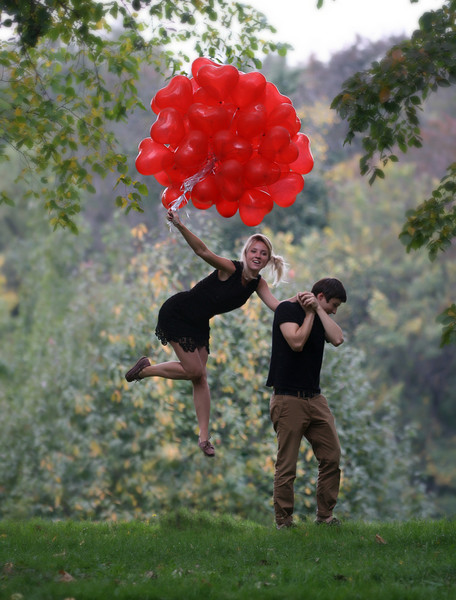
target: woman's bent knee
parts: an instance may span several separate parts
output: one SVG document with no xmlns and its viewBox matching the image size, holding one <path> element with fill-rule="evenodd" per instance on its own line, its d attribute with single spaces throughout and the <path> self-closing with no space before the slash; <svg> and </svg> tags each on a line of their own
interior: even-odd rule
<svg viewBox="0 0 456 600">
<path fill-rule="evenodd" d="M 191 369 L 186 371 L 187 374 L 192 383 L 197 384 L 203 384 L 207 379 L 206 368 L 201 368 L 203 369 Z"/>
</svg>

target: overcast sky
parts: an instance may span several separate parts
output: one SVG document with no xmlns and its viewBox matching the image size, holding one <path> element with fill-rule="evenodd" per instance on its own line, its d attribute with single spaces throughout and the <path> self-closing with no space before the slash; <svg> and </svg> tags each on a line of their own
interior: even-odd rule
<svg viewBox="0 0 456 600">
<path fill-rule="evenodd" d="M 442 6 L 443 0 L 421 0 L 416 4 L 411 4 L 409 0 L 325 0 L 321 10 L 316 9 L 316 0 L 245 0 L 250 4 L 265 14 L 278 31 L 277 40 L 289 42 L 296 49 L 288 54 L 289 65 L 304 62 L 313 54 L 322 61 L 328 60 L 332 53 L 350 46 L 355 41 L 357 33 L 364 38 L 374 41 L 393 35 L 411 34 L 418 26 L 418 20 L 422 13 Z"/>
</svg>

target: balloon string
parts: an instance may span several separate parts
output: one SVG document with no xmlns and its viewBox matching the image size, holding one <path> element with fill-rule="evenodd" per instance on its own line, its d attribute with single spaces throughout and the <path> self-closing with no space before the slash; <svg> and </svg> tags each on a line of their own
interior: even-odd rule
<svg viewBox="0 0 456 600">
<path fill-rule="evenodd" d="M 214 155 L 210 155 L 207 161 L 200 171 L 184 180 L 181 186 L 182 194 L 173 201 L 169 203 L 169 207 L 172 211 L 176 211 L 186 204 L 187 200 L 186 194 L 192 191 L 193 187 L 200 181 L 205 178 L 207 174 L 213 170 L 215 163 L 216 159 Z"/>
</svg>

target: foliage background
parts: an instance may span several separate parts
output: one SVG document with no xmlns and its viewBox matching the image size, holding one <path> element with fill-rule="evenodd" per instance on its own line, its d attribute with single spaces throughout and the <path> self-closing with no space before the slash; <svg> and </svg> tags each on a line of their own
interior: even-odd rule
<svg viewBox="0 0 456 600">
<path fill-rule="evenodd" d="M 144 516 L 184 506 L 233 513 L 261 520 L 269 519 L 275 443 L 268 412 L 269 391 L 263 386 L 269 358 L 270 316 L 255 299 L 234 315 L 224 315 L 214 320 L 209 374 L 213 399 L 212 429 L 218 457 L 210 463 L 197 449 L 194 412 L 188 383 L 159 380 L 128 386 L 122 374 L 141 351 L 159 360 L 169 359 L 170 352 L 153 341 L 150 331 L 160 304 L 172 292 L 188 285 L 189 271 L 196 280 L 205 270 L 174 235 L 161 242 L 149 243 L 143 226 L 133 228 L 135 244 L 126 257 L 117 232 L 111 255 L 115 268 L 109 275 L 97 261 L 82 261 L 69 279 L 58 280 L 63 261 L 71 270 L 77 248 L 64 257 L 54 242 L 47 244 L 48 255 L 36 254 L 26 288 L 34 291 L 35 318 L 26 310 L 23 355 L 34 356 L 25 382 L 17 372 L 21 403 L 6 397 L 15 409 L 2 424 L 3 515 L 21 517 L 30 515 L 91 518 L 126 518 Z M 373 391 L 363 375 L 365 360 L 363 352 L 348 344 L 339 351 L 327 351 L 324 388 L 337 416 L 344 453 L 344 483 L 339 512 L 367 518 L 404 518 L 413 510 L 428 515 L 431 509 L 424 496 L 424 487 L 417 477 L 417 464 L 410 454 L 412 431 L 396 436 L 397 395 L 384 393 L 382 411 L 375 410 Z M 304 513 L 313 511 L 316 467 L 312 454 L 304 445 L 297 489 Z M 279 234 L 275 245 L 291 249 L 286 234 Z M 214 235 L 203 223 L 207 239 Z M 83 234 L 72 241 L 80 247 Z"/>
</svg>

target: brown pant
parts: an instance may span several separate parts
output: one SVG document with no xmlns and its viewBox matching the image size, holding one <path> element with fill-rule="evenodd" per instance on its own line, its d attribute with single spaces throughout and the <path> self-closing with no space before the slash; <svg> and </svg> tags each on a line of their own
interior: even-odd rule
<svg viewBox="0 0 456 600">
<path fill-rule="evenodd" d="M 333 416 L 324 396 L 320 394 L 310 398 L 273 394 L 270 403 L 270 416 L 277 435 L 278 445 L 277 457 L 275 466 L 274 489 L 273 495 L 276 523 L 288 525 L 292 522 L 294 506 L 294 483 L 299 450 L 303 435 L 309 441 L 318 462 L 317 499 L 317 517 L 324 519 L 331 516 L 338 497 L 340 481 L 340 445 Z"/>
</svg>

